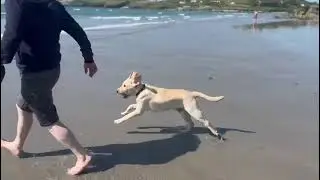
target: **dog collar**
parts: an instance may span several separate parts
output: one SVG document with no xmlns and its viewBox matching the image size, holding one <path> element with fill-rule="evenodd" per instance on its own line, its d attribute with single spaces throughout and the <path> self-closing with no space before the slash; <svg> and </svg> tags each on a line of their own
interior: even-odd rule
<svg viewBox="0 0 320 180">
<path fill-rule="evenodd" d="M 145 90 L 146 86 L 147 85 L 143 84 L 141 89 L 136 93 L 136 97 L 137 96 L 144 90 Z"/>
</svg>

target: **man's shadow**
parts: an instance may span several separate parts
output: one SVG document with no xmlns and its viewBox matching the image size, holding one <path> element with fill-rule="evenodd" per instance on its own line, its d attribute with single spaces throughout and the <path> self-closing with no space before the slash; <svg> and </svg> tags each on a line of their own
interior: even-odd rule
<svg viewBox="0 0 320 180">
<path fill-rule="evenodd" d="M 141 130 L 152 129 L 160 129 L 160 131 L 129 131 L 128 134 L 176 134 L 179 130 L 183 128 L 183 126 L 172 127 L 158 126 L 151 126 L 149 127 L 139 127 L 137 128 Z M 217 130 L 219 134 L 224 135 L 228 132 L 231 131 L 245 133 L 257 133 L 253 131 L 239 129 L 231 128 L 226 128 L 216 127 L 216 131 Z M 195 127 L 189 132 L 192 134 L 210 134 L 212 135 L 209 129 L 204 127 Z"/>
<path fill-rule="evenodd" d="M 87 149 L 94 154 L 92 162 L 92 167 L 89 168 L 86 173 L 89 173 L 105 171 L 117 165 L 123 164 L 138 165 L 146 165 L 165 164 L 189 152 L 193 152 L 197 150 L 200 144 L 200 139 L 196 136 L 190 133 L 186 133 L 184 134 L 176 134 L 169 138 L 149 141 L 137 143 L 121 144 L 115 144 L 100 146 L 88 147 Z M 71 154 L 70 150 L 59 150 L 55 151 L 33 154 L 30 153 L 26 154 L 25 158 L 32 157 L 58 156 Z"/>
</svg>

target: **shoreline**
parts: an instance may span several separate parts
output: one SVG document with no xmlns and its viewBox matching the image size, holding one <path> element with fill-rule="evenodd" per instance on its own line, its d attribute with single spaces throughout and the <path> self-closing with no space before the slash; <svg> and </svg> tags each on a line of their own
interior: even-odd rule
<svg viewBox="0 0 320 180">
<path fill-rule="evenodd" d="M 274 18 L 283 19 L 287 18 L 292 19 L 319 21 L 319 5 L 309 4 L 302 6 L 293 6 L 289 5 L 283 6 L 255 6 L 248 4 L 232 4 L 234 5 L 222 4 L 219 0 L 219 3 L 203 4 L 201 0 L 199 3 L 186 2 L 184 1 L 175 2 L 165 1 L 131 1 L 127 0 L 115 1 L 103 1 L 99 0 L 91 2 L 89 2 L 82 0 L 77 1 L 75 0 L 60 0 L 64 5 L 68 7 L 84 7 L 101 8 L 124 9 L 131 9 L 152 10 L 175 11 L 181 11 L 188 12 L 186 11 L 213 12 L 224 12 L 247 13 L 251 13 L 256 11 L 260 12 L 279 13 L 288 13 L 284 15 L 276 16 Z"/>
<path fill-rule="evenodd" d="M 226 12 L 233 13 L 252 13 L 256 11 L 264 13 L 280 13 L 274 15 L 274 19 L 278 19 L 294 21 L 300 21 L 309 23 L 318 24 L 319 22 L 319 16 L 317 15 L 311 14 L 307 14 L 302 16 L 298 14 L 299 11 L 294 12 L 296 13 L 292 13 L 285 11 L 280 11 L 283 9 L 279 9 L 279 11 L 273 11 L 267 7 L 265 9 L 261 8 L 258 10 L 251 8 L 220 8 L 214 8 L 207 6 L 200 7 L 196 8 L 180 8 L 182 7 L 177 8 L 159 9 L 153 8 L 131 7 L 126 6 L 118 8 L 119 7 L 113 7 L 95 6 L 91 6 L 75 4 L 63 4 L 67 7 L 83 7 L 94 8 L 94 7 L 98 8 L 123 9 L 128 9 L 135 10 L 133 9 L 148 10 L 152 10 L 173 11 L 181 11 L 186 12 L 190 11 L 195 12 L 221 12 L 228 13 Z"/>
<path fill-rule="evenodd" d="M 274 12 L 278 13 L 285 12 L 285 8 L 280 8 L 262 7 L 258 9 L 259 8 L 251 7 L 247 8 L 239 7 L 221 7 L 205 6 L 193 7 L 189 6 L 177 7 L 173 8 L 161 6 L 155 7 L 148 7 L 138 6 L 134 4 L 133 5 L 127 4 L 123 2 L 124 3 L 115 4 L 109 5 L 111 4 L 105 5 L 92 5 L 74 4 L 70 3 L 64 4 L 63 5 L 67 7 L 78 7 L 99 8 L 104 8 L 109 9 L 107 8 L 114 9 L 133 9 L 150 10 L 154 10 L 175 11 L 201 11 L 205 12 L 209 11 L 218 12 L 236 12 L 240 13 L 245 12 L 253 12 L 259 10 L 257 11 L 266 12 L 270 12 L 270 13 Z"/>
</svg>

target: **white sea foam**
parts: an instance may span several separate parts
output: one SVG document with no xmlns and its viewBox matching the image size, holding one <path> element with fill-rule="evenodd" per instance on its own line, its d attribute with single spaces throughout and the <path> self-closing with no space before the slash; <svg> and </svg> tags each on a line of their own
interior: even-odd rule
<svg viewBox="0 0 320 180">
<path fill-rule="evenodd" d="M 231 14 L 227 14 L 222 16 L 229 18 L 229 17 L 233 17 L 235 16 Z"/>
<path fill-rule="evenodd" d="M 170 22 L 146 22 L 144 23 L 138 23 L 122 24 L 110 24 L 95 26 L 82 28 L 86 31 L 97 30 L 111 29 L 118 28 L 128 28 L 140 26 L 152 25 L 165 24 Z"/>
<path fill-rule="evenodd" d="M 190 16 L 183 16 L 183 19 L 190 19 L 192 17 Z"/>
<path fill-rule="evenodd" d="M 227 14 L 223 15 L 217 15 L 209 17 L 197 18 L 192 19 L 192 21 L 206 21 L 213 20 L 222 19 L 226 19 L 230 18 L 235 17 L 234 15 L 230 14 Z"/>
<path fill-rule="evenodd" d="M 147 17 L 146 16 L 147 20 L 151 21 L 152 20 L 159 19 L 159 17 L 155 16 L 149 16 L 151 17 Z"/>
<path fill-rule="evenodd" d="M 159 17 L 161 18 L 169 18 L 171 16 L 165 15 L 161 16 Z"/>
<path fill-rule="evenodd" d="M 135 23 L 131 23 L 127 22 L 126 24 L 108 24 L 95 26 L 87 27 L 82 28 L 86 31 L 101 30 L 108 29 L 125 28 L 129 28 L 141 26 L 155 25 L 166 24 L 176 22 L 173 20 L 168 20 L 170 21 L 156 22 L 151 22 Z M 67 33 L 63 31 L 61 34 L 64 35 Z M 3 35 L 3 33 L 2 32 L 1 35 L 1 39 Z"/>
<path fill-rule="evenodd" d="M 117 20 L 128 19 L 137 21 L 141 20 L 141 16 L 93 16 L 95 17 L 91 17 L 91 19 L 102 20 Z"/>
</svg>

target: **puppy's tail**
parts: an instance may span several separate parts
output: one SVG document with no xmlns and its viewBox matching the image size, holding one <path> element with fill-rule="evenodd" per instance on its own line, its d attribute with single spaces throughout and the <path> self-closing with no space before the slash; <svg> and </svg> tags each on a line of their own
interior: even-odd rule
<svg viewBox="0 0 320 180">
<path fill-rule="evenodd" d="M 195 91 L 193 92 L 192 93 L 193 97 L 200 97 L 209 101 L 210 101 L 216 102 L 221 100 L 225 97 L 223 96 L 214 96 L 216 97 L 209 96 L 205 94 L 200 92 Z"/>
</svg>

